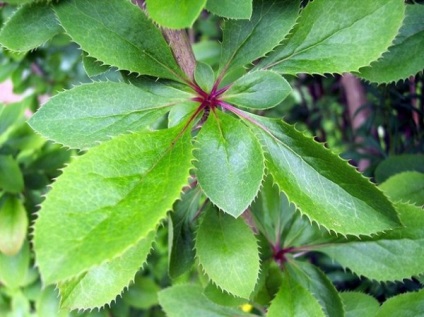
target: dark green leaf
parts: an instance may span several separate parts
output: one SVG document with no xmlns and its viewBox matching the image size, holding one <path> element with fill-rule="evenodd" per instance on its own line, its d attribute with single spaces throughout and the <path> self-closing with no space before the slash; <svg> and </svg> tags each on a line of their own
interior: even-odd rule
<svg viewBox="0 0 424 317">
<path fill-rule="evenodd" d="M 0 155 L 0 189 L 1 189 L 7 192 L 14 193 L 18 193 L 22 191 L 24 187 L 23 176 L 16 160 L 11 156 Z"/>
<path fill-rule="evenodd" d="M 190 98 L 190 94 L 159 83 L 153 86 L 137 87 L 123 83 L 104 82 L 78 86 L 55 96 L 32 117 L 29 122 L 32 128 L 47 138 L 59 143 L 74 148 L 86 149 L 120 134 L 146 129 L 167 111 L 167 107 L 177 104 Z"/>
<path fill-rule="evenodd" d="M 153 306 L 158 305 L 158 293 L 161 289 L 159 285 L 150 277 L 138 275 L 135 280 L 134 284 L 130 286 L 127 292 L 123 293 L 123 301 L 128 304 L 135 308 L 146 310 L 151 308 Z"/>
<path fill-rule="evenodd" d="M 294 74 L 303 73 L 314 74 L 337 73 L 352 71 L 357 71 L 360 67 L 367 66 L 373 61 L 379 58 L 384 51 L 391 45 L 401 26 L 404 16 L 405 6 L 403 0 L 360 0 L 344 2 L 321 0 L 316 0 L 309 3 L 303 11 L 289 37 L 267 58 L 259 66 L 270 68 L 285 74 Z"/>
<path fill-rule="evenodd" d="M 98 61 L 94 58 L 89 56 L 86 52 L 83 52 L 82 60 L 84 69 L 89 77 L 94 77 L 104 73 L 111 69 L 110 68 L 110 67 Z"/>
<path fill-rule="evenodd" d="M 390 156 L 379 164 L 376 169 L 375 173 L 376 181 L 380 184 L 386 180 L 390 177 L 396 174 L 407 171 L 415 171 L 419 172 L 424 173 L 424 155 L 420 154 L 404 154 L 402 155 L 396 155 Z"/>
<path fill-rule="evenodd" d="M 197 147 L 195 154 L 197 161 L 195 165 L 197 169 L 196 173 L 200 186 L 210 200 L 221 209 L 235 217 L 240 216 L 250 204 L 257 194 L 263 177 L 264 169 L 264 161 L 261 147 L 256 139 L 247 127 L 237 119 L 221 112 L 215 111 L 210 114 L 208 119 L 197 136 Z"/>
<path fill-rule="evenodd" d="M 47 196 L 43 204 L 34 228 L 34 242 L 38 265 L 44 282 L 51 283 L 69 279 L 105 262 L 117 257 L 146 237 L 166 217 L 166 213 L 180 194 L 181 188 L 187 181 L 192 158 L 192 151 L 189 132 L 180 136 L 182 125 L 172 129 L 123 135 L 90 150 L 86 154 L 75 159 L 64 171 Z M 53 244 L 51 238 L 55 236 Z"/>
<path fill-rule="evenodd" d="M 208 0 L 206 5 L 206 9 L 211 12 L 217 15 L 228 18 L 233 19 L 249 19 L 252 14 L 252 0 L 240 0 L 236 1 L 230 0 Z"/>
<path fill-rule="evenodd" d="M 196 255 L 205 272 L 212 281 L 220 288 L 236 296 L 244 298 L 248 298 L 254 289 L 259 275 L 259 255 L 257 242 L 252 231 L 246 224 L 242 218 L 235 219 L 223 213 L 219 213 L 213 208 L 206 211 L 206 214 L 197 232 L 196 243 Z"/>
<path fill-rule="evenodd" d="M 183 81 L 185 75 L 178 66 L 169 47 L 158 28 L 148 18 L 143 11 L 129 1 L 113 0 L 104 1 L 100 0 L 63 0 L 55 5 L 55 10 L 62 26 L 75 42 L 92 57 L 109 65 L 136 73 Z"/>
<path fill-rule="evenodd" d="M 280 103 L 291 93 L 292 89 L 290 85 L 286 80 L 276 73 L 269 71 L 254 71 L 247 74 L 234 82 L 228 90 L 223 94 L 222 99 L 230 103 L 241 107 L 253 109 L 265 109 L 274 107 Z"/>
</svg>

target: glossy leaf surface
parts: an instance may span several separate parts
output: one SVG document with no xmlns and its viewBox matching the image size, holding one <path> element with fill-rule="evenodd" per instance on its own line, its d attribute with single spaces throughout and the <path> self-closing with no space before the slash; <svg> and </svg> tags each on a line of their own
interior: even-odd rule
<svg viewBox="0 0 424 317">
<path fill-rule="evenodd" d="M 44 201 L 35 226 L 34 242 L 37 255 L 37 262 L 44 282 L 49 283 L 62 281 L 76 276 L 92 268 L 121 255 L 144 238 L 166 217 L 166 213 L 180 194 L 181 187 L 187 182 L 192 158 L 190 141 L 186 133 L 178 139 L 182 126 L 172 129 L 123 135 L 92 149 L 82 156 L 75 159 L 65 170 Z M 55 244 L 51 243 L 51 238 L 55 236 Z"/>
<path fill-rule="evenodd" d="M 259 253 L 257 243 L 252 231 L 247 225 L 242 218 L 236 219 L 219 212 L 212 208 L 206 211 L 206 214 L 197 232 L 195 248 L 197 257 L 206 274 L 218 287 L 236 296 L 248 298 L 252 292 L 256 284 L 259 273 Z"/>
<path fill-rule="evenodd" d="M 61 24 L 74 41 L 91 56 L 109 65 L 132 72 L 181 81 L 184 77 L 174 58 L 168 45 L 159 30 L 140 8 L 134 5 L 130 1 L 110 0 L 106 2 L 102 0 L 62 0 L 54 7 Z"/>
<path fill-rule="evenodd" d="M 235 217 L 240 216 L 250 204 L 257 194 L 263 177 L 264 169 L 264 161 L 262 151 L 258 142 L 254 136 L 246 126 L 237 119 L 221 112 L 218 111 L 211 113 L 207 121 L 203 126 L 197 137 L 197 143 L 195 153 L 198 182 L 208 198 L 219 208 Z"/>
<path fill-rule="evenodd" d="M 259 65 L 286 74 L 294 74 L 303 73 L 314 74 L 337 73 L 352 71 L 357 71 L 360 67 L 367 66 L 373 61 L 380 57 L 382 53 L 389 48 L 398 32 L 404 17 L 405 6 L 403 0 L 377 0 L 373 1 L 363 0 L 345 2 L 317 0 L 307 4 L 289 37 L 267 58 Z M 380 25 L 385 25 L 385 27 L 376 27 Z"/>
<path fill-rule="evenodd" d="M 138 87 L 122 83 L 104 82 L 78 86 L 59 94 L 52 98 L 30 119 L 29 123 L 33 129 L 49 139 L 72 148 L 86 149 L 124 133 L 133 132 L 148 128 L 150 124 L 157 120 L 169 109 L 164 109 L 190 98 L 191 94 L 160 84 L 153 86 Z"/>
</svg>

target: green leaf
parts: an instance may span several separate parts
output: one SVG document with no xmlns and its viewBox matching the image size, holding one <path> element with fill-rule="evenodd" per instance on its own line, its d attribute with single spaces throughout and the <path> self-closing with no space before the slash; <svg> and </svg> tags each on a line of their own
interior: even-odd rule
<svg viewBox="0 0 424 317">
<path fill-rule="evenodd" d="M 359 70 L 359 76 L 369 81 L 381 84 L 392 82 L 407 78 L 416 74 L 424 69 L 424 59 L 421 57 L 424 50 L 424 22 L 424 5 L 406 5 L 406 16 L 398 35 L 393 44 L 380 60 L 373 62 L 370 66 Z"/>
<path fill-rule="evenodd" d="M 24 189 L 24 185 L 23 176 L 16 160 L 12 156 L 0 155 L 0 189 L 10 193 L 19 193 Z"/>
<path fill-rule="evenodd" d="M 161 26 L 174 29 L 182 29 L 191 27 L 201 12 L 206 3 L 206 0 L 146 0 L 147 8 L 150 17 Z"/>
<path fill-rule="evenodd" d="M 197 84 L 203 91 L 208 93 L 212 90 L 215 80 L 215 76 L 213 71 L 211 67 L 208 65 L 204 63 L 198 62 L 195 70 L 194 77 Z"/>
<path fill-rule="evenodd" d="M 81 85 L 57 95 L 50 99 L 29 121 L 32 128 L 49 139 L 72 148 L 86 149 L 121 134 L 144 129 L 164 115 L 168 107 L 172 106 L 190 98 L 190 94 L 162 84 L 157 83 L 154 88 L 149 86 L 139 87 L 122 83 L 103 82 Z"/>
<path fill-rule="evenodd" d="M 379 164 L 376 169 L 375 174 L 376 179 L 379 184 L 383 182 L 393 175 L 403 172 L 408 171 L 415 171 L 419 172 L 424 173 L 424 164 L 421 163 L 424 162 L 424 155 L 420 154 L 405 154 L 401 155 L 396 155 L 390 156 Z"/>
<path fill-rule="evenodd" d="M 22 118 L 27 104 L 24 99 L 24 101 L 6 106 L 0 105 L 0 136 L 3 135 L 8 134 L 4 132 L 6 132 L 16 123 Z"/>
<path fill-rule="evenodd" d="M 44 3 L 29 3 L 19 8 L 3 27 L 0 32 L 0 44 L 12 51 L 26 52 L 36 48 L 43 44 L 55 35 L 60 32 L 61 28 L 56 18 L 51 6 Z"/>
<path fill-rule="evenodd" d="M 168 128 L 173 127 L 179 124 L 183 121 L 188 120 L 195 112 L 199 105 L 197 102 L 187 102 L 182 104 L 176 105 L 171 107 L 169 112 L 168 115 Z"/>
<path fill-rule="evenodd" d="M 343 292 L 339 294 L 342 299 L 346 312 L 345 317 L 375 317 L 378 310 L 380 306 L 378 301 L 373 297 L 369 295 L 363 293 L 355 292 Z"/>
<path fill-rule="evenodd" d="M 197 160 L 195 165 L 197 169 L 196 173 L 200 186 L 208 198 L 219 208 L 235 217 L 240 216 L 250 204 L 257 194 L 263 177 L 264 169 L 264 161 L 262 151 L 258 142 L 247 127 L 237 119 L 221 112 L 213 111 L 197 136 L 197 147 L 195 151 L 195 156 Z"/>
<path fill-rule="evenodd" d="M 129 1 L 113 0 L 104 1 L 100 0 L 62 0 L 54 7 L 61 24 L 73 40 L 81 46 L 89 55 L 106 64 L 136 73 L 182 81 L 186 77 L 177 64 L 168 45 L 164 39 L 159 29 L 148 18 L 143 11 Z"/>
<path fill-rule="evenodd" d="M 334 1 L 316 0 L 306 6 L 289 37 L 268 57 L 259 65 L 286 74 L 294 74 L 303 73 L 314 74 L 337 73 L 352 71 L 357 71 L 360 67 L 367 66 L 373 61 L 380 57 L 383 52 L 391 45 L 401 26 L 404 17 L 405 7 L 403 0 L 359 0 L 342 3 Z"/>
<path fill-rule="evenodd" d="M 153 306 L 158 305 L 158 298 L 157 294 L 161 289 L 159 285 L 154 281 L 152 277 L 144 276 L 139 274 L 136 276 L 134 284 L 130 286 L 128 290 L 123 294 L 122 298 L 125 303 L 135 308 L 146 310 L 150 309 Z"/>
<path fill-rule="evenodd" d="M 72 278 L 120 255 L 146 237 L 166 217 L 166 213 L 179 196 L 181 188 L 187 181 L 192 158 L 192 151 L 189 133 L 181 134 L 182 125 L 172 129 L 123 135 L 90 150 L 85 155 L 75 158 L 56 182 L 44 201 L 34 228 L 34 244 L 39 268 L 44 282 L 48 284 Z M 54 237 L 54 244 L 50 241 Z"/>
<path fill-rule="evenodd" d="M 255 0 L 253 4 L 253 13 L 250 20 L 226 21 L 224 25 L 223 34 L 222 52 L 220 63 L 220 73 L 224 73 L 230 68 L 235 68 L 248 64 L 273 49 L 281 41 L 286 37 L 288 33 L 295 23 L 299 10 L 300 5 L 299 0 Z"/>
<path fill-rule="evenodd" d="M 41 294 L 38 298 L 36 302 L 36 309 L 38 316 L 67 317 L 69 317 L 69 313 L 65 310 L 59 311 L 59 301 L 57 288 L 56 290 L 54 286 L 48 286 L 43 290 Z"/>
<path fill-rule="evenodd" d="M 0 252 L 10 256 L 17 254 L 21 248 L 26 237 L 28 224 L 28 217 L 25 208 L 20 200 L 14 197 L 5 196 L 0 203 Z"/>
<path fill-rule="evenodd" d="M 199 208 L 201 193 L 200 189 L 197 186 L 196 189 L 190 190 L 182 196 L 181 200 L 176 202 L 168 222 L 169 230 L 169 249 L 169 274 L 171 278 L 175 278 L 190 270 L 194 262 L 195 253 L 194 250 L 194 233 L 191 227 L 191 223 L 194 219 Z"/>
<path fill-rule="evenodd" d="M 289 83 L 279 75 L 270 71 L 255 71 L 247 74 L 234 82 L 228 90 L 223 94 L 222 99 L 230 103 L 241 107 L 253 109 L 265 109 L 274 107 L 280 103 L 291 93 L 292 89 Z"/>
<path fill-rule="evenodd" d="M 146 261 L 156 235 L 156 231 L 151 231 L 145 238 L 138 242 L 136 246 L 132 247 L 120 256 L 91 269 L 85 273 L 72 280 L 60 283 L 58 285 L 61 297 L 61 307 L 69 309 L 81 309 L 86 310 L 101 307 L 112 302 L 134 278 L 136 273 Z"/>
<path fill-rule="evenodd" d="M 236 1 L 230 0 L 208 0 L 206 5 L 206 9 L 211 12 L 215 14 L 226 18 L 235 19 L 249 19 L 252 14 L 252 0 L 240 0 Z"/>
<path fill-rule="evenodd" d="M 204 291 L 204 295 L 209 299 L 215 303 L 224 306 L 231 306 L 235 307 L 236 306 L 240 306 L 249 302 L 245 299 L 238 297 L 236 297 L 222 290 L 217 286 L 211 282 L 209 282 L 205 288 Z"/>
<path fill-rule="evenodd" d="M 424 290 L 419 290 L 421 291 L 405 293 L 391 298 L 384 302 L 380 309 L 375 317 L 385 317 L 390 316 L 403 317 L 422 316 L 424 309 Z"/>
<path fill-rule="evenodd" d="M 313 265 L 306 262 L 295 261 L 292 263 L 288 263 L 286 267 L 293 279 L 297 281 L 300 285 L 310 292 L 319 302 L 326 316 L 344 316 L 344 310 L 342 302 L 338 292 L 332 283 L 322 271 Z"/>
<path fill-rule="evenodd" d="M 228 307 L 224 307 L 216 304 L 211 301 L 203 294 L 203 290 L 197 285 L 180 284 L 163 290 L 159 293 L 159 302 L 168 317 L 184 317 L 191 316 L 214 317 L 223 317 L 246 316 L 250 316 L 244 313 L 240 310 Z"/>
<path fill-rule="evenodd" d="M 24 285 L 30 263 L 30 255 L 29 244 L 26 240 L 25 242 L 20 250 L 20 252 L 12 256 L 8 256 L 0 252 L 0 282 L 7 287 L 11 289 L 15 289 L 20 287 Z"/>
<path fill-rule="evenodd" d="M 292 317 L 305 316 L 326 317 L 318 301 L 308 290 L 299 283 L 286 271 L 284 271 L 282 284 L 279 291 L 268 309 L 267 317 L 279 317 L 283 316 Z"/>
<path fill-rule="evenodd" d="M 363 237 L 360 239 L 352 239 L 332 244 L 325 244 L 321 246 L 317 246 L 316 250 L 325 253 L 331 258 L 360 276 L 364 276 L 379 281 L 399 281 L 417 275 L 424 273 L 424 251 L 422 247 L 424 243 L 424 234 L 422 227 L 424 224 L 424 213 L 422 209 L 416 206 L 398 203 L 396 206 L 401 217 L 401 221 L 406 227 L 394 230 L 385 234 L 381 234 L 375 237 Z"/>
<path fill-rule="evenodd" d="M 86 72 L 89 77 L 94 77 L 104 73 L 110 70 L 110 67 L 98 61 L 94 58 L 89 56 L 86 52 L 83 52 L 82 58 L 83 66 Z"/>
<path fill-rule="evenodd" d="M 399 226 L 399 220 L 395 210 L 385 196 L 375 186 L 362 176 L 350 165 L 313 140 L 306 137 L 291 126 L 280 120 L 266 119 L 256 116 L 250 115 L 262 128 L 255 126 L 256 134 L 259 136 L 265 150 L 266 165 L 268 170 L 280 188 L 297 207 L 312 220 L 328 229 L 342 234 L 367 235 Z"/>
<path fill-rule="evenodd" d="M 252 231 L 246 224 L 242 218 L 236 219 L 222 213 L 218 213 L 214 208 L 208 209 L 205 216 L 198 229 L 195 246 L 198 259 L 204 270 L 209 277 L 217 286 L 234 295 L 247 299 L 254 289 L 259 275 L 259 255 L 257 242 Z"/>
<path fill-rule="evenodd" d="M 399 201 L 408 202 L 420 206 L 424 206 L 424 174 L 417 172 L 402 172 L 404 173 L 397 174 L 391 177 L 379 186 L 389 197 L 393 201 Z"/>
</svg>

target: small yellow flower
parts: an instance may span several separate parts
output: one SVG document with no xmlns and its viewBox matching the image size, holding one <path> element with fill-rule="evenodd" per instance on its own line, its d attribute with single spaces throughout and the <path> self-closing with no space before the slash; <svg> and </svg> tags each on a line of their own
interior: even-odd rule
<svg viewBox="0 0 424 317">
<path fill-rule="evenodd" d="M 251 304 L 247 303 L 242 305 L 241 304 L 240 308 L 242 311 L 247 313 L 252 311 L 253 307 Z"/>
</svg>

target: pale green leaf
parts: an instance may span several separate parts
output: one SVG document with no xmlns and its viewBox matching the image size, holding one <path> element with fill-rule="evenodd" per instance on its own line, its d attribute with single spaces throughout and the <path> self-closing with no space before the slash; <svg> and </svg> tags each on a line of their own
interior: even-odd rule
<svg viewBox="0 0 424 317">
<path fill-rule="evenodd" d="M 193 51 L 194 54 L 197 61 L 209 64 L 209 65 L 214 66 L 218 65 L 221 52 L 221 46 L 219 42 L 218 44 L 218 41 L 207 40 L 203 40 L 201 41 L 192 45 Z"/>
<path fill-rule="evenodd" d="M 405 79 L 416 74 L 424 69 L 424 59 L 421 57 L 424 50 L 424 5 L 410 5 L 406 6 L 406 16 L 398 35 L 393 44 L 380 60 L 373 62 L 371 66 L 359 69 L 359 76 L 369 81 L 377 83 L 387 83 Z"/>
<path fill-rule="evenodd" d="M 282 77 L 276 73 L 269 71 L 255 71 L 249 73 L 235 81 L 226 92 L 222 95 L 222 99 L 230 103 L 241 107 L 253 109 L 265 109 L 274 107 L 280 103 L 291 93 L 292 89 L 289 83 Z"/>
<path fill-rule="evenodd" d="M 288 38 L 267 58 L 259 66 L 269 68 L 285 74 L 294 74 L 303 73 L 314 74 L 337 73 L 352 71 L 357 71 L 360 67 L 367 66 L 373 61 L 380 57 L 392 43 L 400 28 L 404 17 L 405 6 L 403 0 L 361 0 L 340 2 L 340 1 L 315 0 L 309 3 L 302 12 L 295 27 Z"/>
<path fill-rule="evenodd" d="M 171 107 L 169 112 L 168 115 L 168 128 L 173 127 L 179 124 L 183 121 L 188 120 L 194 113 L 199 105 L 197 102 L 187 102 L 182 104 L 176 105 Z"/>
<path fill-rule="evenodd" d="M 195 70 L 194 77 L 197 84 L 203 91 L 207 93 L 211 92 L 212 89 L 215 81 L 215 76 L 211 66 L 208 65 L 204 63 L 198 62 Z"/>
<path fill-rule="evenodd" d="M 231 0 L 208 0 L 206 5 L 206 9 L 211 12 L 217 15 L 228 18 L 233 19 L 249 19 L 252 14 L 252 0 L 239 0 L 235 1 Z"/>
<path fill-rule="evenodd" d="M 206 214 L 198 229 L 195 243 L 196 253 L 199 262 L 210 279 L 220 288 L 236 296 L 244 298 L 248 298 L 254 289 L 259 275 L 259 254 L 257 242 L 253 233 L 242 218 L 235 219 L 225 214 L 218 212 L 213 208 L 206 210 Z"/>
<path fill-rule="evenodd" d="M 28 219 L 27 214 L 22 202 L 15 197 L 7 196 L 0 200 L 0 252 L 10 256 L 17 254 L 21 248 L 26 237 L 28 224 Z"/>
<path fill-rule="evenodd" d="M 386 317 L 390 316 L 403 317 L 414 317 L 423 316 L 424 308 L 424 289 L 416 292 L 411 292 L 398 295 L 389 299 L 385 302 L 383 304 L 378 312 L 375 317 Z"/>
<path fill-rule="evenodd" d="M 255 0 L 253 4 L 253 13 L 250 20 L 240 20 L 236 21 L 230 20 L 225 22 L 223 32 L 223 36 L 222 51 L 220 63 L 220 73 L 225 72 L 230 68 L 234 68 L 246 65 L 273 49 L 281 41 L 285 38 L 295 23 L 298 15 L 300 4 L 300 0 Z"/>
<path fill-rule="evenodd" d="M 399 201 L 408 202 L 420 206 L 424 206 L 424 173 L 414 172 L 405 172 L 394 175 L 380 185 L 380 188 L 389 196 L 392 201 Z"/>
<path fill-rule="evenodd" d="M 261 147 L 255 137 L 245 125 L 237 119 L 221 112 L 213 111 L 197 136 L 197 147 L 195 151 L 195 156 L 197 160 L 195 165 L 197 169 L 196 173 L 200 186 L 210 200 L 221 209 L 235 217 L 240 216 L 250 204 L 257 194 L 263 177 L 264 169 L 264 161 Z"/>
<path fill-rule="evenodd" d="M 38 266 L 44 282 L 49 283 L 70 279 L 92 268 L 121 255 L 127 250 L 146 237 L 166 216 L 166 212 L 171 209 L 173 203 L 179 197 L 181 188 L 187 181 L 192 158 L 192 151 L 189 133 L 181 134 L 182 125 L 172 129 L 123 135 L 90 150 L 82 156 L 75 158 L 55 183 L 43 204 L 34 228 L 34 243 Z"/>
<path fill-rule="evenodd" d="M 150 17 L 161 26 L 174 29 L 182 29 L 191 27 L 199 15 L 206 3 L 206 0 L 146 0 L 147 9 Z"/>
<path fill-rule="evenodd" d="M 307 316 L 322 317 L 326 317 L 318 301 L 310 292 L 293 278 L 286 270 L 283 274 L 283 281 L 279 291 L 273 300 L 268 310 L 267 317 L 279 317 L 283 316 L 290 317 Z"/>
<path fill-rule="evenodd" d="M 68 311 L 64 310 L 59 311 L 59 295 L 57 289 L 53 286 L 48 286 L 42 290 L 42 292 L 37 299 L 36 304 L 36 310 L 39 317 L 69 317 Z"/>
<path fill-rule="evenodd" d="M 424 224 L 424 211 L 419 207 L 399 203 L 396 205 L 402 222 L 406 227 L 390 231 L 385 234 L 381 234 L 375 237 L 363 237 L 360 239 L 351 239 L 344 242 L 340 241 L 333 244 L 325 244 L 321 246 L 317 246 L 316 250 L 323 252 L 339 263 L 344 267 L 348 268 L 359 276 L 364 276 L 379 281 L 399 281 L 417 275 L 424 273 L 424 251 L 422 246 L 424 245 L 424 231 L 421 229 Z"/>
<path fill-rule="evenodd" d="M 380 306 L 378 301 L 373 297 L 369 295 L 363 293 L 355 292 L 343 292 L 339 294 L 342 299 L 346 312 L 345 317 L 375 317 L 378 310 Z"/>
<path fill-rule="evenodd" d="M 91 309 L 101 307 L 112 302 L 134 278 L 136 273 L 146 261 L 154 240 L 156 232 L 152 231 L 145 238 L 138 242 L 136 246 L 132 247 L 120 256 L 93 268 L 74 279 L 65 282 L 59 283 L 58 287 L 61 295 L 61 307 L 69 309 Z"/>
<path fill-rule="evenodd" d="M 251 316 L 244 313 L 240 310 L 228 307 L 224 307 L 216 304 L 211 301 L 203 294 L 203 290 L 197 285 L 180 284 L 163 290 L 159 293 L 159 302 L 168 317 L 189 317 L 187 316 L 217 317 Z"/>
<path fill-rule="evenodd" d="M 149 86 L 137 87 L 123 83 L 101 82 L 85 85 L 81 85 L 57 95 L 50 99 L 29 121 L 32 128 L 49 139 L 72 148 L 86 149 L 120 134 L 145 129 L 168 111 L 166 108 L 179 103 L 190 98 L 190 94 L 165 85 L 157 83 L 152 91 Z"/>
<path fill-rule="evenodd" d="M 319 302 L 324 312 L 328 316 L 344 316 L 344 308 L 339 294 L 333 284 L 323 272 L 312 264 L 305 262 L 295 261 L 297 262 L 287 263 L 286 267 L 289 273 L 292 277 L 295 280 L 303 287 L 311 293 Z"/>
<path fill-rule="evenodd" d="M 30 263 L 30 253 L 29 244 L 26 240 L 18 253 L 12 256 L 8 256 L 0 252 L 0 283 L 11 289 L 15 289 L 20 287 L 24 285 Z"/>
<path fill-rule="evenodd" d="M 204 291 L 204 295 L 209 299 L 215 303 L 224 306 L 240 306 L 247 303 L 249 302 L 245 299 L 238 297 L 236 297 L 229 293 L 221 289 L 212 282 L 209 282 L 205 288 Z"/>
<path fill-rule="evenodd" d="M 63 0 L 55 5 L 55 10 L 62 26 L 75 42 L 92 57 L 109 65 L 136 73 L 183 81 L 185 76 L 177 64 L 168 45 L 159 30 L 140 8 L 134 5 L 130 1 L 112 0 L 105 1 L 101 0 Z"/>
<path fill-rule="evenodd" d="M 24 189 L 24 185 L 23 176 L 18 164 L 18 163 L 12 156 L 0 155 L 0 189 L 12 193 L 19 193 Z"/>
<path fill-rule="evenodd" d="M 44 3 L 29 3 L 19 8 L 3 27 L 0 32 L 0 44 L 13 51 L 25 52 L 34 49 L 43 44 L 55 35 L 60 32 L 61 28 L 56 18 L 51 6 Z"/>
<path fill-rule="evenodd" d="M 89 56 L 86 52 L 83 52 L 82 59 L 84 69 L 89 77 L 94 77 L 104 73 L 110 70 L 110 67 L 107 65 L 105 65 L 98 61 L 94 58 Z"/>
<path fill-rule="evenodd" d="M 376 181 L 380 184 L 385 181 L 390 177 L 396 174 L 407 171 L 415 171 L 419 172 L 424 173 L 424 154 L 403 154 L 401 155 L 396 155 L 390 156 L 380 163 L 376 168 L 375 173 Z"/>
<path fill-rule="evenodd" d="M 267 119 L 256 116 L 250 115 L 261 127 L 255 126 L 256 134 L 259 136 L 265 150 L 266 166 L 280 188 L 297 207 L 312 220 L 328 229 L 342 234 L 367 235 L 399 226 L 399 220 L 394 208 L 384 195 L 371 183 L 357 172 L 353 167 L 313 140 L 306 137 L 291 126 L 280 120 Z"/>
<path fill-rule="evenodd" d="M 22 119 L 27 103 L 24 99 L 24 101 L 6 106 L 0 104 L 0 136 L 3 135 L 8 135 L 4 132 L 7 132 L 17 121 L 18 123 L 21 117 Z M 3 65 L 0 67 L 3 68 Z"/>
</svg>

